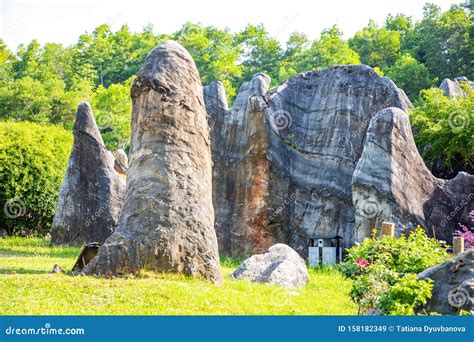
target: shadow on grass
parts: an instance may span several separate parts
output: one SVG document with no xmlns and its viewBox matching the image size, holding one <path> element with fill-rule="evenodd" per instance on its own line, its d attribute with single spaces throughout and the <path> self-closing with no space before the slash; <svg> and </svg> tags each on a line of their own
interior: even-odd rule
<svg viewBox="0 0 474 342">
<path fill-rule="evenodd" d="M 52 273 L 48 271 L 43 271 L 35 269 L 15 268 L 16 269 L 6 268 L 0 268 L 0 273 L 1 275 L 10 274 L 8 275 L 17 274 L 34 274 L 36 275 L 41 274 L 48 274 Z"/>
<path fill-rule="evenodd" d="M 82 247 L 62 246 L 52 245 L 48 239 L 31 237 L 29 238 L 16 237 L 12 237 L 0 238 L 0 255 L 16 256 L 20 257 L 22 256 L 26 257 L 31 256 L 65 258 L 77 258 Z"/>
</svg>

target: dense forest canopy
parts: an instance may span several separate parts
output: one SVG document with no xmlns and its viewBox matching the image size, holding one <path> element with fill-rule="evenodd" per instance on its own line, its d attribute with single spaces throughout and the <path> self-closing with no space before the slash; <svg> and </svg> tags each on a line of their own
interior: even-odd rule
<svg viewBox="0 0 474 342">
<path fill-rule="evenodd" d="M 377 72 L 391 78 L 414 101 L 423 101 L 419 91 L 438 85 L 442 79 L 463 76 L 474 80 L 474 50 L 473 1 L 469 0 L 444 12 L 434 5 L 426 3 L 422 20 L 416 22 L 404 14 L 389 14 L 382 26 L 372 21 L 350 38 L 344 40 L 342 31 L 335 25 L 326 29 L 316 39 L 295 31 L 284 45 L 270 35 L 263 25 L 249 25 L 239 32 L 188 22 L 174 34 L 155 34 L 151 26 L 145 26 L 141 32 L 133 33 L 126 24 L 114 33 L 106 23 L 80 36 L 76 44 L 67 47 L 54 43 L 40 44 L 34 40 L 12 52 L 0 38 L 0 119 L 19 120 L 58 124 L 70 130 L 78 103 L 83 100 L 91 102 L 108 148 L 112 150 L 128 146 L 131 103 L 129 96 L 130 85 L 142 62 L 151 49 L 165 40 L 174 39 L 183 45 L 192 55 L 200 72 L 203 85 L 218 79 L 222 82 L 231 102 L 242 82 L 260 71 L 269 75 L 274 86 L 299 72 L 329 67 L 334 65 L 364 63 L 376 68 Z"/>
</svg>

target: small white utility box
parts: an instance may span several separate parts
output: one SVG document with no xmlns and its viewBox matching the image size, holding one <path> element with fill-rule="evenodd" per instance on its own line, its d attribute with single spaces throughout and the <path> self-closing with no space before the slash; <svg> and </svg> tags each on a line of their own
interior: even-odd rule
<svg viewBox="0 0 474 342">
<path fill-rule="evenodd" d="M 343 250 L 341 241 L 342 237 L 337 235 L 335 236 L 308 236 L 309 241 L 308 254 L 309 264 L 310 266 L 329 265 L 337 263 L 342 262 L 342 250 Z"/>
</svg>

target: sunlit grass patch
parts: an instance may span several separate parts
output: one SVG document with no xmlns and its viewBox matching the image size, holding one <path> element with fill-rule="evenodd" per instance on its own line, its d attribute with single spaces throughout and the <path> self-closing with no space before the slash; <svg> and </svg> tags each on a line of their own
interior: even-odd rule
<svg viewBox="0 0 474 342">
<path fill-rule="evenodd" d="M 307 315 L 347 315 L 356 314 L 356 306 L 350 301 L 349 294 L 351 282 L 334 269 L 309 269 L 311 280 L 304 289 L 290 290 L 264 284 L 230 280 L 230 274 L 239 265 L 240 260 L 225 258 L 221 260 L 224 279 L 223 286 L 215 286 L 209 282 L 175 274 L 156 274 L 148 271 L 136 276 L 124 278 L 107 279 L 83 276 L 72 276 L 70 272 L 66 274 L 54 274 L 50 273 L 55 263 L 67 271 L 71 269 L 80 250 L 79 248 L 50 246 L 49 241 L 43 239 L 14 237 L 0 239 L 0 314 L 26 314 L 37 315 L 42 314 L 135 315 Z"/>
</svg>

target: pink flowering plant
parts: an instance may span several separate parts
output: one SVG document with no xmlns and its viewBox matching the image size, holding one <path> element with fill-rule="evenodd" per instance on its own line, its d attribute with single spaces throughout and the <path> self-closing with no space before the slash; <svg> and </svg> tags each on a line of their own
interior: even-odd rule
<svg viewBox="0 0 474 342">
<path fill-rule="evenodd" d="M 458 224 L 461 229 L 462 230 L 456 230 L 454 233 L 455 236 L 463 237 L 464 239 L 464 246 L 466 249 L 470 248 L 474 248 L 474 225 L 471 224 L 471 227 L 467 227 L 467 226 L 460 223 L 458 223 Z M 469 214 L 470 220 L 472 224 L 474 221 L 474 210 L 471 210 Z"/>
<path fill-rule="evenodd" d="M 355 259 L 355 263 L 359 266 L 359 268 L 362 270 L 369 267 L 370 265 L 370 263 L 364 259 L 360 258 L 356 260 Z"/>
<path fill-rule="evenodd" d="M 442 243 L 433 238 L 429 238 L 420 226 L 415 231 L 397 238 L 386 236 L 379 238 L 375 236 L 347 250 L 346 260 L 341 266 L 342 271 L 345 276 L 354 279 L 350 294 L 353 301 L 359 305 L 359 314 L 375 313 L 386 315 L 411 315 L 417 313 L 431 296 L 432 285 L 430 281 L 418 281 L 416 274 L 430 267 L 443 262 L 449 258 L 446 248 Z"/>
</svg>

